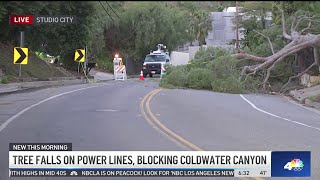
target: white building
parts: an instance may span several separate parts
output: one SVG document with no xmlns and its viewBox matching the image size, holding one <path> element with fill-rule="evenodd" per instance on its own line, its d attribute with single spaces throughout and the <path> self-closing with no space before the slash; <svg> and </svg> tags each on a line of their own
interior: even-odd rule
<svg viewBox="0 0 320 180">
<path fill-rule="evenodd" d="M 212 31 L 208 33 L 208 37 L 206 38 L 206 42 L 208 46 L 221 45 L 234 45 L 236 40 L 237 35 L 236 24 L 234 23 L 236 15 L 236 7 L 228 7 L 230 8 L 225 8 L 223 12 L 211 12 L 212 26 Z M 244 39 L 244 34 L 240 32 L 245 29 L 240 29 L 238 31 L 239 35 L 238 36 L 240 41 L 243 37 Z M 239 12 L 239 16 L 241 15 Z"/>
<path fill-rule="evenodd" d="M 236 13 L 236 7 L 228 7 L 223 10 L 223 12 L 212 12 L 211 11 L 210 16 L 212 20 L 212 29 L 208 34 L 208 35 L 206 39 L 206 46 L 220 47 L 231 48 L 235 48 L 235 43 L 237 38 L 237 33 L 235 21 Z M 189 60 L 193 59 L 195 54 L 199 49 L 200 48 L 198 42 L 199 41 L 194 41 L 192 46 L 191 47 L 189 42 L 183 46 L 178 48 L 177 51 L 183 52 L 185 53 L 189 53 Z M 244 34 L 242 32 L 246 29 L 240 28 L 238 30 L 239 41 L 244 38 Z M 246 19 L 250 17 L 251 16 L 246 16 L 242 13 L 239 13 L 239 20 L 242 15 L 242 19 Z M 265 19 L 271 22 L 271 11 Z M 242 7 L 239 7 L 238 11 L 240 11 Z"/>
</svg>

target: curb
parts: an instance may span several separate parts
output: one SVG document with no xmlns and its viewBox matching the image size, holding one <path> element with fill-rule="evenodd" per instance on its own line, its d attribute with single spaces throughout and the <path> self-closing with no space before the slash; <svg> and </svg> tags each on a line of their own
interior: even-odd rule
<svg viewBox="0 0 320 180">
<path fill-rule="evenodd" d="M 74 80 L 68 80 L 50 81 L 37 81 L 31 82 L 15 83 L 0 85 L 0 95 L 7 94 L 11 94 L 17 92 L 21 92 L 25 91 L 38 89 L 50 87 L 68 85 L 79 84 L 83 84 L 87 83 L 83 80 L 85 79 L 76 79 Z"/>
<path fill-rule="evenodd" d="M 293 98 L 301 102 L 301 103 L 305 103 L 304 102 L 308 97 L 313 96 L 320 94 L 320 85 L 316 85 L 318 86 L 313 86 L 311 87 L 298 90 L 291 90 L 289 93 Z"/>
<path fill-rule="evenodd" d="M 307 98 L 304 99 L 304 101 L 301 101 L 299 100 L 295 97 L 291 95 L 284 95 L 282 96 L 288 100 L 288 101 L 292 103 L 306 108 L 307 107 L 308 107 L 317 111 L 319 112 L 317 112 L 319 115 L 320 111 L 319 111 L 320 109 L 320 103 L 316 102 L 314 102 L 310 100 Z"/>
<path fill-rule="evenodd" d="M 290 91 L 289 93 L 292 98 L 302 103 L 304 102 L 304 100 L 308 97 L 304 97 L 303 95 L 304 94 L 298 91 Z"/>
<path fill-rule="evenodd" d="M 91 79 L 90 82 L 86 81 L 88 80 L 86 79 L 83 80 L 87 83 L 100 83 L 111 81 L 114 80 L 113 78 L 111 79 L 107 79 L 99 80 Z"/>
<path fill-rule="evenodd" d="M 306 105 L 311 106 L 315 108 L 320 109 L 320 103 L 311 101 L 312 100 L 306 99 L 305 102 Z"/>
</svg>

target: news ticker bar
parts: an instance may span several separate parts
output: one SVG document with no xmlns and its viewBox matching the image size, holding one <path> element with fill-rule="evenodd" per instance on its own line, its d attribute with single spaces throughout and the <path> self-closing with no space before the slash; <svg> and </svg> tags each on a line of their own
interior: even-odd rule
<svg viewBox="0 0 320 180">
<path fill-rule="evenodd" d="M 72 143 L 53 143 L 49 144 L 37 143 L 10 143 L 9 148 L 9 169 L 18 171 L 23 170 L 27 172 L 36 172 L 33 170 L 51 170 L 60 169 L 59 173 L 66 170 L 84 170 L 87 172 L 93 169 L 101 170 L 110 169 L 117 171 L 121 171 L 128 168 L 134 171 L 144 170 L 150 172 L 166 169 L 173 169 L 196 170 L 202 169 L 211 170 L 234 170 L 234 175 L 240 177 L 310 177 L 311 173 L 311 151 L 72 151 Z"/>
<path fill-rule="evenodd" d="M 101 177 L 101 176 L 106 177 L 238 177 L 234 170 L 227 169 L 211 170 L 178 170 L 180 169 L 172 170 L 115 170 L 28 170 L 10 169 L 10 177 L 47 177 L 51 176 L 56 177 Z"/>
</svg>

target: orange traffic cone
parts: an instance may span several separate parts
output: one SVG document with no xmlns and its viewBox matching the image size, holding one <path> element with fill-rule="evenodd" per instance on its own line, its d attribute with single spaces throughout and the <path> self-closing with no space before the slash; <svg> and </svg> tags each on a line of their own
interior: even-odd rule
<svg viewBox="0 0 320 180">
<path fill-rule="evenodd" d="M 144 80 L 143 71 L 141 69 L 140 76 L 140 80 Z"/>
</svg>

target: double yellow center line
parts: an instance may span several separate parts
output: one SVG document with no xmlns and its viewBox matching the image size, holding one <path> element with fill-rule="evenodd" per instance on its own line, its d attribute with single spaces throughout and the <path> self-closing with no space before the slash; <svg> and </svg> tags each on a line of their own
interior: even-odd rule
<svg viewBox="0 0 320 180">
<path fill-rule="evenodd" d="M 160 122 L 152 112 L 150 108 L 150 102 L 154 95 L 161 91 L 161 89 L 155 89 L 146 95 L 142 100 L 140 104 L 140 109 L 141 107 L 142 114 L 151 126 L 159 131 L 161 131 L 161 133 L 166 135 L 167 137 L 178 145 L 181 146 L 183 146 L 184 149 L 200 151 L 204 151 L 202 149 L 191 143 L 175 133 L 168 128 Z"/>
<path fill-rule="evenodd" d="M 184 149 L 194 151 L 204 151 L 204 150 L 183 138 L 179 135 L 175 133 L 167 127 L 160 122 L 157 118 L 152 112 L 150 106 L 150 102 L 155 95 L 161 91 L 161 89 L 156 89 L 146 94 L 148 95 L 145 95 L 140 104 L 140 109 L 144 118 L 151 126 L 170 140 L 174 142 L 176 144 Z M 240 179 L 244 180 L 248 180 L 248 178 L 241 177 Z M 259 178 L 257 177 L 254 179 L 259 180 L 263 180 L 263 178 Z"/>
</svg>

